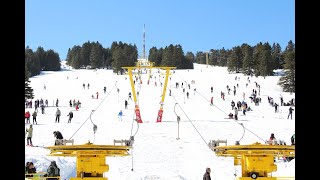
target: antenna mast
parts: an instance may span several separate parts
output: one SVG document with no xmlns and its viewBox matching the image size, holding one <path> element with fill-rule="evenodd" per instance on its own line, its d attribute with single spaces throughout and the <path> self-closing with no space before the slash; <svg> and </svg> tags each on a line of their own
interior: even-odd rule
<svg viewBox="0 0 320 180">
<path fill-rule="evenodd" d="M 143 34 L 143 59 L 146 59 L 145 52 L 145 25 L 144 23 Z"/>
</svg>

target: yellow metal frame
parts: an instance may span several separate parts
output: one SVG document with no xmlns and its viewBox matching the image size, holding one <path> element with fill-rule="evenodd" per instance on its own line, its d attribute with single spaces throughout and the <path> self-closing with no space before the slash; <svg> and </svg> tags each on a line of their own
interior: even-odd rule
<svg viewBox="0 0 320 180">
<path fill-rule="evenodd" d="M 127 68 L 129 77 L 132 90 L 133 98 L 135 105 L 135 112 L 139 113 L 139 115 L 137 115 L 140 123 L 142 122 L 140 114 L 139 106 L 137 102 L 137 98 L 134 84 L 132 72 L 133 69 L 138 69 L 138 73 L 140 69 L 141 68 L 150 69 L 149 79 L 150 79 L 151 69 L 154 68 L 162 69 L 166 70 L 166 74 L 165 81 L 162 93 L 160 104 L 160 108 L 157 119 L 157 122 L 161 122 L 163 109 L 163 103 L 165 99 L 166 89 L 168 81 L 168 78 L 170 74 L 170 70 L 173 69 L 177 68 L 175 67 L 167 67 L 161 66 L 157 67 L 153 66 L 154 64 L 154 62 L 148 62 L 150 61 L 144 62 L 143 63 L 145 64 L 143 64 L 139 61 L 138 60 L 135 67 L 121 67 L 126 70 Z"/>
<path fill-rule="evenodd" d="M 274 157 L 295 157 L 295 146 L 279 145 L 271 145 L 261 144 L 257 142 L 251 145 L 240 145 L 222 146 L 212 147 L 213 151 L 215 152 L 217 156 L 225 156 L 234 157 L 234 165 L 241 165 L 242 173 L 242 177 L 237 177 L 237 180 L 250 180 L 254 179 L 250 176 L 254 173 L 259 174 L 257 179 L 262 180 L 276 180 L 276 177 L 270 177 L 269 173 L 277 171 L 277 167 L 274 163 Z"/>
<path fill-rule="evenodd" d="M 106 156 L 128 156 L 129 154 L 128 152 L 131 148 L 131 146 L 126 146 L 104 145 L 95 145 L 91 143 L 87 143 L 83 145 L 66 145 L 50 146 L 45 148 L 52 150 L 48 156 L 67 156 L 76 157 L 76 178 L 70 178 L 70 180 L 107 180 L 108 178 L 103 177 L 103 173 L 109 171 L 109 166 L 106 162 Z"/>
</svg>

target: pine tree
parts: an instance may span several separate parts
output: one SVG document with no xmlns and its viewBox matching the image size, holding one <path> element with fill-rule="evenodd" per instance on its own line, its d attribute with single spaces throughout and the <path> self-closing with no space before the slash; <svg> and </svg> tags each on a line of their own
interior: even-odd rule
<svg viewBox="0 0 320 180">
<path fill-rule="evenodd" d="M 285 62 L 284 66 L 285 70 L 285 75 L 279 79 L 279 80 L 278 84 L 282 87 L 284 92 L 295 92 L 295 50 L 293 42 L 290 40 L 288 44 L 284 53 L 284 60 Z"/>
<path fill-rule="evenodd" d="M 27 64 L 25 64 L 25 100 L 29 99 L 33 99 L 34 97 L 33 90 L 30 86 L 30 80 L 29 82 L 30 73 L 29 73 L 27 68 Z"/>
</svg>

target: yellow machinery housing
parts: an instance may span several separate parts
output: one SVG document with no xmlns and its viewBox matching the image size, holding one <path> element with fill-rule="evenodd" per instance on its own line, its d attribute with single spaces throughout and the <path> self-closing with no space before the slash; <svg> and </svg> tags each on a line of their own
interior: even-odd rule
<svg viewBox="0 0 320 180">
<path fill-rule="evenodd" d="M 138 123 L 142 123 L 142 121 L 139 106 L 137 102 L 137 98 L 135 88 L 133 79 L 132 74 L 133 76 L 132 70 L 134 69 L 138 69 L 138 74 L 139 76 L 140 69 L 149 69 L 148 84 L 149 82 L 151 73 L 151 69 L 154 68 L 162 69 L 166 70 L 166 75 L 163 89 L 160 104 L 160 108 L 158 112 L 157 121 L 155 122 L 160 122 L 162 121 L 163 107 L 163 103 L 165 98 L 166 90 L 168 82 L 168 79 L 170 72 L 171 69 L 175 69 L 177 67 L 157 67 L 153 66 L 154 64 L 154 62 L 152 62 L 144 60 L 139 60 L 136 64 L 136 66 L 134 67 L 122 67 L 123 69 L 127 69 L 129 77 L 132 90 L 133 98 L 135 104 L 135 108 L 136 120 Z"/>
<path fill-rule="evenodd" d="M 106 162 L 106 156 L 128 156 L 129 154 L 128 152 L 131 148 L 131 146 L 109 145 L 95 145 L 89 142 L 83 145 L 61 145 L 45 147 L 51 150 L 50 156 L 69 156 L 76 157 L 76 177 L 69 179 L 72 180 L 107 180 L 109 178 L 103 177 L 103 173 L 109 171 L 109 166 Z"/>
<path fill-rule="evenodd" d="M 281 145 L 275 145 L 261 144 L 257 142 L 251 145 L 240 145 L 222 146 L 218 146 L 211 148 L 216 154 L 218 156 L 225 156 L 234 157 L 234 165 L 241 165 L 242 173 L 242 177 L 237 177 L 237 180 L 250 180 L 254 179 L 263 180 L 271 180 L 284 179 L 281 177 L 271 177 L 271 173 L 277 171 L 277 167 L 274 163 L 274 157 L 295 157 L 295 146 Z M 293 179 L 291 178 L 285 178 L 288 179 Z"/>
</svg>

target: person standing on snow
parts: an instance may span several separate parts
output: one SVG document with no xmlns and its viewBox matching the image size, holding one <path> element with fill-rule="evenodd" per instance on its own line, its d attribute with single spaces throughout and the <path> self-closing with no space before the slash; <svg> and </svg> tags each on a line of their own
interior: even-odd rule
<svg viewBox="0 0 320 180">
<path fill-rule="evenodd" d="M 211 97 L 210 104 L 212 107 L 213 103 L 213 97 Z"/>
<path fill-rule="evenodd" d="M 59 145 L 62 144 L 63 137 L 60 131 L 55 131 L 53 132 L 55 139 L 56 137 L 55 144 L 55 145 Z"/>
<path fill-rule="evenodd" d="M 122 120 L 123 113 L 121 109 L 120 112 L 118 114 L 119 121 L 123 121 Z"/>
<path fill-rule="evenodd" d="M 59 108 L 57 108 L 56 112 L 55 116 L 56 115 L 55 123 L 56 122 L 58 122 L 59 124 L 61 114 L 61 110 L 60 112 Z"/>
<path fill-rule="evenodd" d="M 211 180 L 211 175 L 210 177 L 211 169 L 210 168 L 206 168 L 206 171 L 204 175 L 203 176 L 203 180 Z"/>
<path fill-rule="evenodd" d="M 68 123 L 71 123 L 71 121 L 73 117 L 73 112 L 71 110 L 67 116 L 69 116 Z"/>
<path fill-rule="evenodd" d="M 36 118 L 37 116 L 37 112 L 35 110 L 32 115 L 33 117 L 33 124 L 36 123 L 37 124 Z"/>
<path fill-rule="evenodd" d="M 291 145 L 295 145 L 295 132 L 291 137 Z"/>
<path fill-rule="evenodd" d="M 234 109 L 235 112 L 234 117 L 235 120 L 238 120 L 238 110 L 236 106 Z"/>
<path fill-rule="evenodd" d="M 27 134 L 28 132 L 27 137 L 27 145 L 30 146 L 28 145 L 33 146 L 32 140 L 33 130 L 32 124 L 31 123 L 28 129 L 26 129 Z"/>
<path fill-rule="evenodd" d="M 289 112 L 287 119 L 289 119 L 290 115 L 292 120 L 292 113 L 294 110 L 290 105 Z"/>
<path fill-rule="evenodd" d="M 128 108 L 127 105 L 128 107 L 128 102 L 129 101 L 125 100 L 125 109 L 129 109 Z"/>
<path fill-rule="evenodd" d="M 58 107 L 59 101 L 57 97 L 56 103 L 56 107 Z"/>
<path fill-rule="evenodd" d="M 26 113 L 25 111 L 25 115 L 26 123 L 29 124 L 30 122 L 30 112 L 28 110 Z"/>
</svg>

